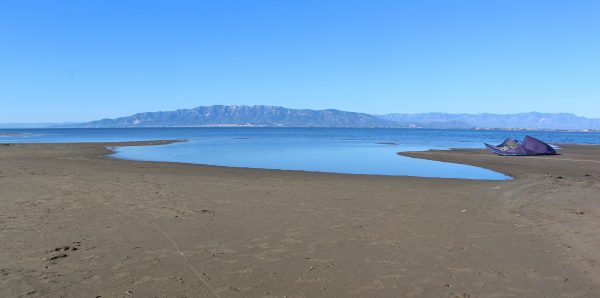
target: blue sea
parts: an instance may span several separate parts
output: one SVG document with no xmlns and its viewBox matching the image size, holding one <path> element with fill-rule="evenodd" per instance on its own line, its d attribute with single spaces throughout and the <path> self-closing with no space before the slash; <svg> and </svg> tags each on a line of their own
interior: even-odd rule
<svg viewBox="0 0 600 298">
<path fill-rule="evenodd" d="M 223 166 L 327 172 L 353 174 L 392 175 L 449 178 L 500 180 L 511 179 L 505 175 L 493 171 L 472 166 L 424 160 L 400 156 L 396 152 L 457 148 L 483 148 L 483 142 L 495 144 L 501 142 L 507 137 L 521 139 L 527 134 L 551 143 L 571 143 L 600 144 L 600 133 L 584 132 L 483 131 L 465 130 L 316 128 L 239 128 L 219 127 L 215 128 L 129 128 L 107 129 L 0 129 L 0 143 L 98 142 L 187 139 L 187 142 L 156 146 L 117 147 L 112 157 L 121 159 L 191 163 Z"/>
</svg>

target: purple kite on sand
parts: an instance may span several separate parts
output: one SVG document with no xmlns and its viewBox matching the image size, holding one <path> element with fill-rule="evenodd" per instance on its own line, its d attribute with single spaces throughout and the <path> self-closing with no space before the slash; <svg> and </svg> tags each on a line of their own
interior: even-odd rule
<svg viewBox="0 0 600 298">
<path fill-rule="evenodd" d="M 498 155 L 513 156 L 538 155 L 555 155 L 556 153 L 555 149 L 551 146 L 535 138 L 526 135 L 521 144 L 517 141 L 510 138 L 507 138 L 504 142 L 497 146 L 489 145 L 491 144 L 484 143 L 488 150 Z"/>
</svg>

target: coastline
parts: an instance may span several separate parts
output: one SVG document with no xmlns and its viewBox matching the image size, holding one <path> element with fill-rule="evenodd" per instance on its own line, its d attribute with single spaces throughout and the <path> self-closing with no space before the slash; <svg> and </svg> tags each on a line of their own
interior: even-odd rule
<svg viewBox="0 0 600 298">
<path fill-rule="evenodd" d="M 146 162 L 105 158 L 112 146 L 166 144 L 162 141 L 145 142 L 100 143 L 14 144 L 0 147 L 0 255 L 0 296 L 131 296 L 261 296 L 286 297 L 372 296 L 383 297 L 412 296 L 590 296 L 600 295 L 600 256 L 595 249 L 600 243 L 600 215 L 594 195 L 600 190 L 600 145 L 561 145 L 563 154 L 548 160 L 498 157 L 481 150 L 462 149 L 443 151 L 401 152 L 406 156 L 482 166 L 511 176 L 515 180 L 497 181 L 358 175 L 222 167 L 176 163 Z"/>
</svg>

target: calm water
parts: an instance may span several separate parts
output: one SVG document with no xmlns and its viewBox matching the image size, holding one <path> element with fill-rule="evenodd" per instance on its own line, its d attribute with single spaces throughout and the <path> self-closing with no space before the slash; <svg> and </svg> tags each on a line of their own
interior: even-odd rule
<svg viewBox="0 0 600 298">
<path fill-rule="evenodd" d="M 507 136 L 519 139 L 525 136 L 524 132 L 494 131 L 437 130 L 403 129 L 337 129 L 307 128 L 137 128 L 133 129 L 0 129 L 0 142 L 93 142 L 174 139 L 188 139 L 189 142 L 158 146 L 120 147 L 114 157 L 126 159 L 193 163 L 226 166 L 313 171 L 358 174 L 404 175 L 430 177 L 501 180 L 510 178 L 502 174 L 482 168 L 456 164 L 431 161 L 398 156 L 396 152 L 419 150 L 457 148 L 483 148 L 482 142 L 499 143 Z M 577 143 L 600 144 L 600 133 L 544 132 L 527 132 L 533 136 L 553 143 Z"/>
</svg>

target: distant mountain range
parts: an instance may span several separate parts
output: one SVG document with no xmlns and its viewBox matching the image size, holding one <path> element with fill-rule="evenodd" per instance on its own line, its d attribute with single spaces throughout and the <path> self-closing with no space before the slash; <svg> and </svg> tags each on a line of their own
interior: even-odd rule
<svg viewBox="0 0 600 298">
<path fill-rule="evenodd" d="M 203 106 L 195 108 L 164 112 L 153 112 L 141 113 L 130 116 L 113 119 L 104 119 L 78 125 L 82 127 L 151 127 L 180 126 L 184 127 L 205 126 L 258 126 L 281 127 L 397 127 L 396 122 L 383 119 L 369 114 L 348 112 L 330 109 L 326 110 L 291 109 L 273 106 L 230 106 L 216 105 L 214 106 Z"/>
<path fill-rule="evenodd" d="M 491 114 L 487 113 L 475 114 L 458 114 L 436 113 L 408 114 L 392 114 L 380 115 L 379 117 L 386 120 L 402 123 L 445 123 L 456 122 L 457 126 L 464 125 L 466 129 L 469 126 L 476 128 L 482 128 L 489 129 L 493 128 L 512 129 L 551 129 L 580 130 L 591 129 L 596 130 L 600 129 L 600 119 L 585 118 L 568 113 L 546 113 L 530 112 L 528 113 L 506 114 Z"/>
<path fill-rule="evenodd" d="M 325 110 L 291 109 L 282 107 L 261 105 L 253 106 L 233 106 L 215 105 L 169 111 L 139 113 L 130 116 L 111 119 L 105 119 L 84 123 L 55 125 L 51 127 L 115 128 L 120 127 L 194 127 L 217 126 L 255 126 L 278 127 L 329 127 L 382 128 L 425 128 L 448 129 L 530 129 L 571 130 L 600 130 L 600 119 L 586 118 L 567 113 L 540 113 L 536 112 L 512 114 L 456 114 L 438 113 L 374 115 L 330 109 Z"/>
</svg>

